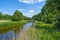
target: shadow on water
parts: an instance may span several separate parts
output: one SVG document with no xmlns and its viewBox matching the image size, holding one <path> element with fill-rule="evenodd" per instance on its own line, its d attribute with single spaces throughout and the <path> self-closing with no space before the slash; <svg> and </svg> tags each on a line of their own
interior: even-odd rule
<svg viewBox="0 0 60 40">
<path fill-rule="evenodd" d="M 19 32 L 20 32 L 21 27 L 13 27 L 15 28 L 10 28 L 0 29 L 0 40 L 12 40 L 13 38 L 14 36 L 15 38 L 15 34 Z"/>
<path fill-rule="evenodd" d="M 33 22 L 30 22 L 24 25 L 22 26 L 24 27 L 18 26 L 20 27 L 14 27 L 2 29 L 0 29 L 0 40 L 16 40 L 16 34 L 19 34 L 24 31 L 30 27 L 31 27 Z"/>
</svg>

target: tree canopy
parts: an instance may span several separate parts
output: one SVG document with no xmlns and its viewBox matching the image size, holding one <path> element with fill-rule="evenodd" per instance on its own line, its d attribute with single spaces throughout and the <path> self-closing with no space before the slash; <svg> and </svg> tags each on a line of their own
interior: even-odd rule
<svg viewBox="0 0 60 40">
<path fill-rule="evenodd" d="M 47 0 L 45 5 L 43 7 L 40 13 L 36 15 L 35 14 L 32 18 L 35 20 L 35 19 L 38 20 L 42 21 L 46 23 L 51 23 L 56 24 L 60 24 L 60 0 Z"/>
<path fill-rule="evenodd" d="M 0 20 L 2 20 L 3 19 L 3 15 L 0 11 Z"/>
<path fill-rule="evenodd" d="M 31 20 L 31 18 L 27 17 L 22 14 L 23 13 L 19 11 L 17 10 L 16 10 L 13 15 L 4 14 L 4 16 L 1 11 L 0 13 L 0 20 L 10 20 L 15 21 L 26 20 Z"/>
<path fill-rule="evenodd" d="M 11 18 L 15 21 L 23 20 L 23 15 L 20 11 L 16 10 L 13 15 L 12 17 L 14 18 Z"/>
</svg>

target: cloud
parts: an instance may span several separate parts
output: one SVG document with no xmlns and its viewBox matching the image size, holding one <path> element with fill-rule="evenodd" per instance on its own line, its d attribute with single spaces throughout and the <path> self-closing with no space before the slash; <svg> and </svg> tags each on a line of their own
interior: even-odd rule
<svg viewBox="0 0 60 40">
<path fill-rule="evenodd" d="M 31 17 L 35 14 L 33 13 L 25 13 L 22 15 L 28 16 L 26 17 Z"/>
<path fill-rule="evenodd" d="M 34 10 L 30 10 L 27 12 L 32 13 L 34 12 Z"/>
<path fill-rule="evenodd" d="M 46 1 L 44 0 L 19 0 L 19 2 L 21 2 L 29 4 L 33 4 L 39 2 Z"/>
<path fill-rule="evenodd" d="M 38 0 L 38 2 L 42 2 L 46 0 Z"/>
</svg>

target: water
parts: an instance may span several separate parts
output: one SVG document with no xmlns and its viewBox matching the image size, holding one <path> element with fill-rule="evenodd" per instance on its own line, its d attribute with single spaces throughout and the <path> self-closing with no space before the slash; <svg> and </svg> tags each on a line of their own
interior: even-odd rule
<svg viewBox="0 0 60 40">
<path fill-rule="evenodd" d="M 33 22 L 30 22 L 28 23 L 22 26 L 24 27 L 20 30 L 20 28 L 18 28 L 15 30 L 10 30 L 4 33 L 0 34 L 0 40 L 18 40 L 18 36 L 19 38 L 21 34 L 25 32 L 28 28 L 32 26 Z M 17 33 L 15 32 L 18 31 Z"/>
</svg>

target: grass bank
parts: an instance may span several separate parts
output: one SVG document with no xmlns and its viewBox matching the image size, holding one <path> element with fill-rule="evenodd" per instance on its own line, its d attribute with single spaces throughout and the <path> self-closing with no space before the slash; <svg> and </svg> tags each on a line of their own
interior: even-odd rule
<svg viewBox="0 0 60 40">
<path fill-rule="evenodd" d="M 59 30 L 53 26 L 55 25 L 53 24 L 47 24 L 43 22 L 37 22 L 35 26 L 31 28 L 30 28 L 22 35 L 20 39 L 23 40 L 60 40 L 60 30 Z"/>
<path fill-rule="evenodd" d="M 16 29 L 19 31 L 18 29 L 22 28 L 22 27 L 24 24 L 30 22 L 27 20 L 23 20 L 21 21 L 14 21 L 4 22 L 0 22 L 0 34 L 2 34 L 8 31 L 13 30 L 16 32 Z"/>
</svg>

